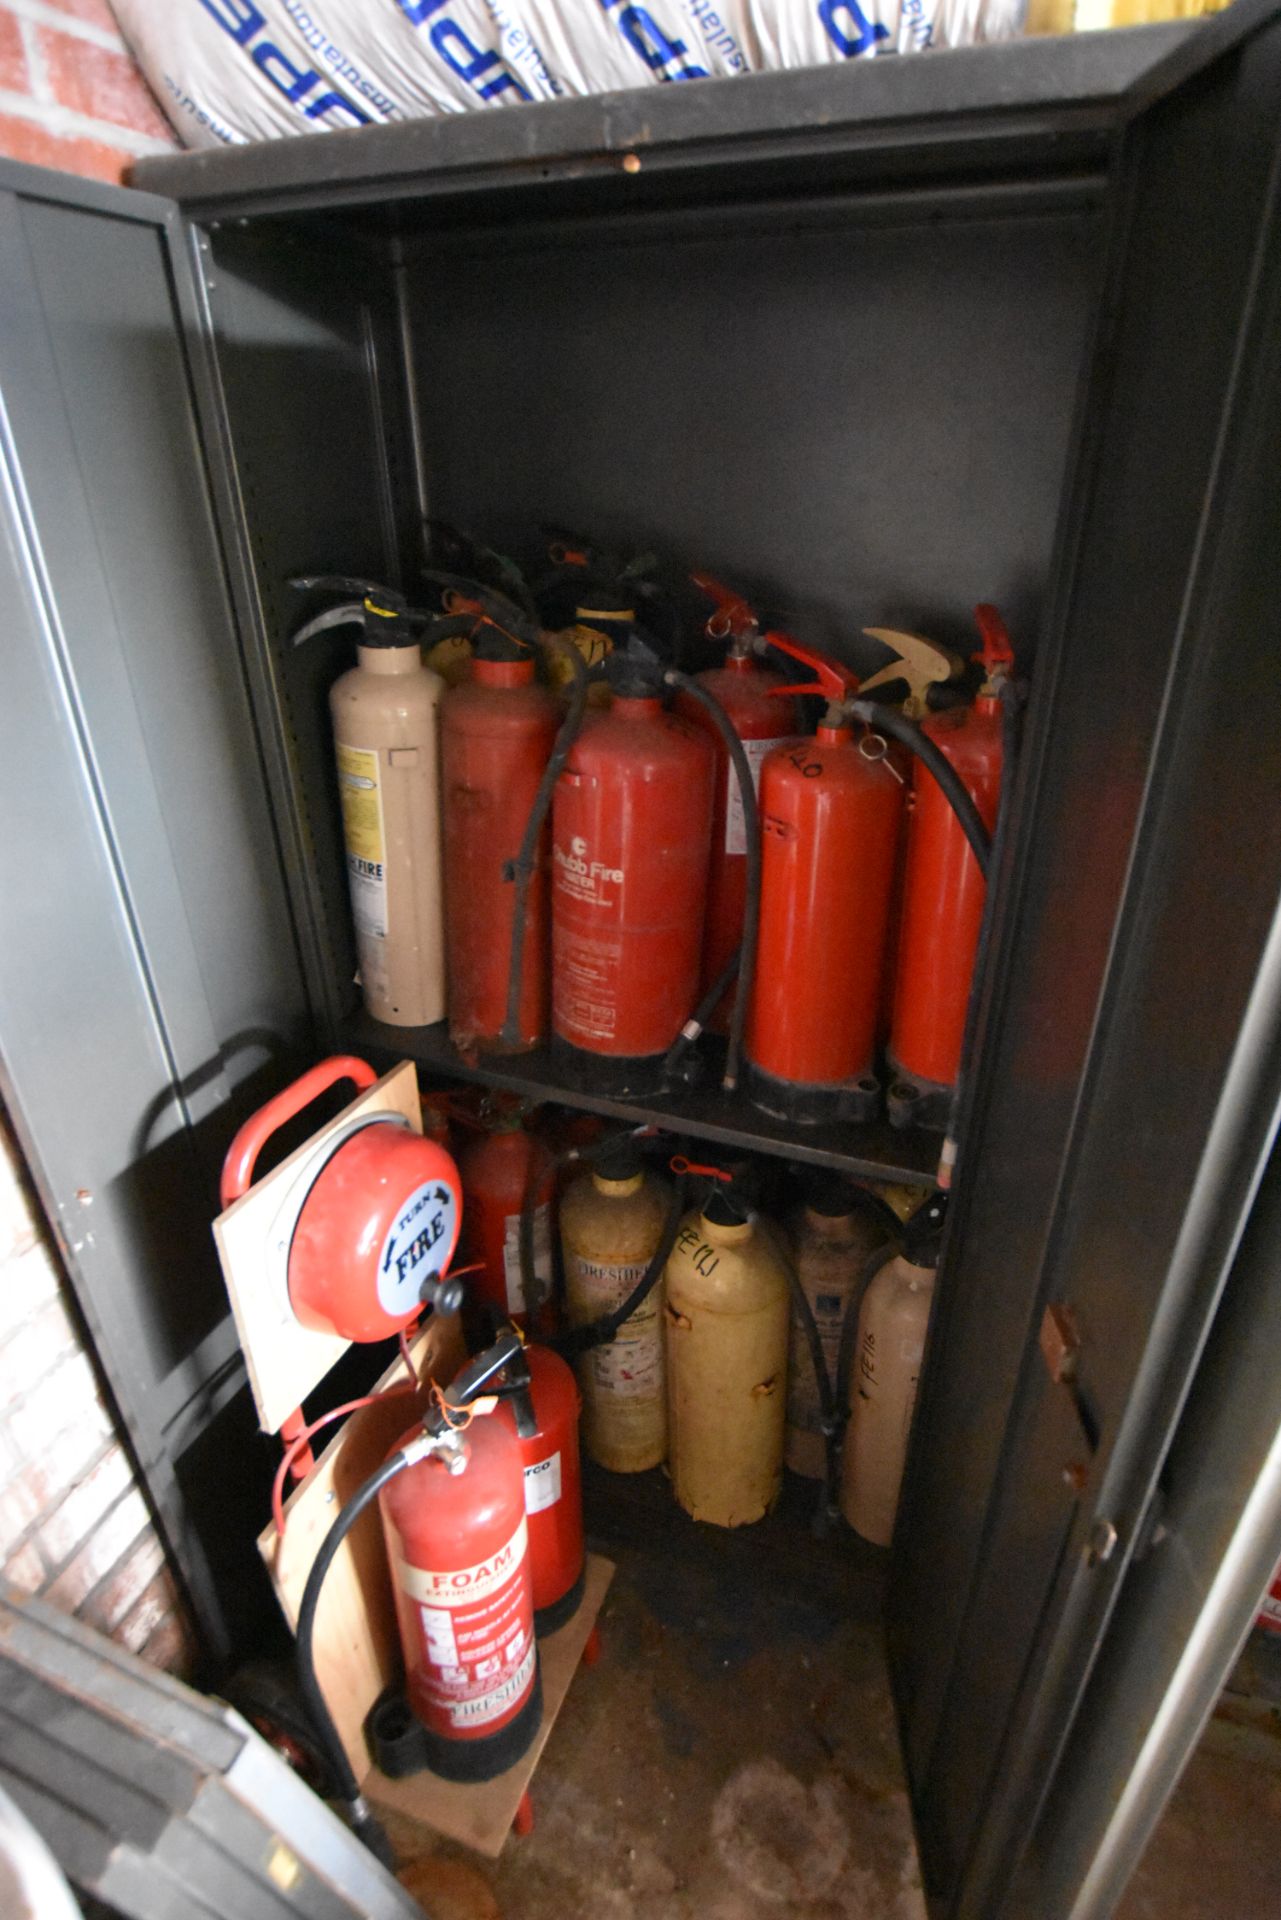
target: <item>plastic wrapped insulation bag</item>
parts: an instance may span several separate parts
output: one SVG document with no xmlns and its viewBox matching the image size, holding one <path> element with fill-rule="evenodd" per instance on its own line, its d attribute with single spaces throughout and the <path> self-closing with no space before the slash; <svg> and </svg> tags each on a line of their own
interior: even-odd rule
<svg viewBox="0 0 1281 1920">
<path fill-rule="evenodd" d="M 1021 33 L 1027 0 L 649 0 L 642 6 L 619 0 L 112 0 L 120 27 L 184 144 L 199 147 L 623 89 L 649 84 L 794 68 L 1011 38 Z"/>
</svg>

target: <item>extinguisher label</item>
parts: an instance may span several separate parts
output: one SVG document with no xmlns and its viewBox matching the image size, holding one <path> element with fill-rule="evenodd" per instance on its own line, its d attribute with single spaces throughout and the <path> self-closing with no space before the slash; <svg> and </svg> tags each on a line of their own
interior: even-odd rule
<svg viewBox="0 0 1281 1920">
<path fill-rule="evenodd" d="M 584 1358 L 587 1376 L 597 1390 L 617 1398 L 639 1400 L 661 1398 L 663 1391 L 663 1348 L 660 1322 L 661 1282 L 622 1325 L 611 1343 L 592 1349 Z M 603 1263 L 568 1255 L 567 1283 L 574 1298 L 589 1307 L 584 1317 L 593 1320 L 623 1303 L 643 1277 L 649 1263 Z"/>
<path fill-rule="evenodd" d="M 520 1215 L 508 1215 L 505 1222 L 503 1257 L 507 1307 L 509 1312 L 521 1314 L 526 1311 L 520 1253 Z M 540 1297 L 545 1300 L 550 1296 L 553 1275 L 552 1260 L 550 1205 L 545 1203 L 535 1210 L 532 1226 L 532 1258 L 533 1270 L 539 1284 Z"/>
<path fill-rule="evenodd" d="M 384 940 L 388 930 L 385 846 L 378 752 L 339 744 L 336 749 L 340 796 L 353 916 L 358 934 Z"/>
<path fill-rule="evenodd" d="M 506 1545 L 470 1567 L 431 1571 L 408 1563 L 400 1552 L 394 1569 L 400 1589 L 416 1603 L 420 1655 L 415 1690 L 425 1697 L 429 1722 L 439 1728 L 474 1729 L 508 1716 L 523 1699 L 532 1683 L 536 1656 L 528 1565 L 528 1530 L 524 1516 Z"/>
<path fill-rule="evenodd" d="M 622 940 L 604 933 L 593 937 L 558 927 L 555 937 L 553 980 L 554 1014 L 558 1031 L 570 1034 L 577 1040 L 611 1041 L 615 1037 L 618 1021 L 619 970 L 622 954 Z"/>
<path fill-rule="evenodd" d="M 417 1567 L 400 1558 L 397 1567 L 397 1578 L 402 1588 L 409 1596 L 431 1608 L 466 1608 L 506 1588 L 517 1573 L 527 1551 L 528 1534 L 524 1517 L 507 1543 L 485 1559 L 468 1567 L 437 1571 Z"/>
<path fill-rule="evenodd" d="M 567 849 L 559 844 L 553 845 L 553 873 L 555 886 L 575 899 L 597 907 L 607 907 L 613 904 L 615 889 L 621 886 L 624 878 L 622 870 L 592 858 L 589 844 L 580 836 L 573 836 Z"/>
<path fill-rule="evenodd" d="M 527 1516 L 554 1506 L 561 1496 L 562 1483 L 561 1455 L 558 1451 L 545 1460 L 524 1467 L 525 1505 Z"/>
<path fill-rule="evenodd" d="M 727 785 L 725 817 L 725 852 L 730 855 L 745 855 L 747 850 L 746 827 L 738 778 L 732 762 L 726 768 Z M 759 797 L 761 766 L 764 759 L 787 735 L 763 739 L 745 739 L 740 742 L 749 765 L 754 789 Z"/>
<path fill-rule="evenodd" d="M 420 1300 L 422 1283 L 431 1273 L 440 1271 L 456 1238 L 457 1200 L 454 1191 L 445 1182 L 432 1180 L 419 1186 L 408 1196 L 385 1239 L 379 1258 L 377 1288 L 379 1304 L 389 1316 L 396 1317 L 411 1313 Z"/>
</svg>

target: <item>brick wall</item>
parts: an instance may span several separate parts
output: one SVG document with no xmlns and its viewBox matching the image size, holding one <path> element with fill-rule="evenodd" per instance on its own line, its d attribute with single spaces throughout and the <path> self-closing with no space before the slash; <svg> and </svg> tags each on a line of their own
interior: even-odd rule
<svg viewBox="0 0 1281 1920">
<path fill-rule="evenodd" d="M 188 1672 L 194 1652 L 192 1635 L 174 1580 L 83 1344 L 53 1243 L 10 1128 L 0 1108 L 0 1570 L 20 1591 L 37 1594 L 79 1616 L 157 1664 L 177 1672 Z"/>
<path fill-rule="evenodd" d="M 177 140 L 123 43 L 107 0 L 0 0 L 0 155 L 108 181 L 119 181 L 131 160 L 141 154 L 173 149 Z M 174 5 L 174 0 L 155 0 L 158 6 Z"/>
</svg>

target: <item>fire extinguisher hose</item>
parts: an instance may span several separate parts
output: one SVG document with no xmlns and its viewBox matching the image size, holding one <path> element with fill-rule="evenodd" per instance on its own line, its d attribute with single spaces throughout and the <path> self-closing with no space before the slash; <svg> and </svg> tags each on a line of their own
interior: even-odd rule
<svg viewBox="0 0 1281 1920">
<path fill-rule="evenodd" d="M 570 1361 L 597 1346 L 608 1344 L 648 1297 L 661 1277 L 676 1241 L 685 1208 L 685 1181 L 678 1176 L 673 1187 L 670 1207 L 660 1239 L 642 1277 L 627 1297 L 608 1313 L 573 1329 L 547 1343 L 564 1358 Z"/>
<path fill-rule="evenodd" d="M 975 803 L 960 776 L 947 758 L 924 731 L 895 708 L 855 698 L 844 706 L 845 712 L 905 746 L 918 757 L 934 778 L 951 806 L 973 852 L 983 878 L 987 879 L 991 858 L 991 838 Z"/>
<path fill-rule="evenodd" d="M 694 1013 L 681 1029 L 664 1059 L 664 1079 L 669 1081 L 677 1077 L 685 1054 L 701 1035 L 713 1013 L 734 980 L 739 968 L 743 948 L 741 941 L 735 948 L 718 976 L 699 1003 Z"/>
<path fill-rule="evenodd" d="M 533 800 L 518 853 L 503 877 L 513 879 L 516 889 L 512 925 L 506 1014 L 500 1037 L 506 1045 L 521 1044 L 520 1013 L 529 888 L 537 865 L 538 847 L 551 804 L 555 784 L 582 729 L 589 693 L 587 665 L 578 649 L 560 634 L 540 634 L 540 642 L 559 653 L 571 666 L 572 686 L 568 705 Z"/>
<path fill-rule="evenodd" d="M 312 1564 L 299 1611 L 296 1630 L 296 1660 L 299 1685 L 306 1707 L 334 1773 L 349 1822 L 358 1837 L 390 1869 L 396 1862 L 385 1832 L 365 1800 L 324 1697 L 315 1668 L 313 1644 L 315 1621 L 324 1580 L 347 1535 L 384 1486 L 412 1462 L 402 1449 L 388 1458 L 361 1486 L 337 1515 Z"/>
<path fill-rule="evenodd" d="M 665 682 L 693 696 L 706 709 L 723 741 L 736 776 L 744 818 L 746 873 L 746 893 L 737 986 L 731 1018 L 723 1086 L 732 1092 L 737 1085 L 742 1043 L 755 969 L 761 888 L 761 851 L 757 797 L 751 769 L 743 744 L 724 708 L 700 681 L 673 668 L 664 673 Z"/>
</svg>

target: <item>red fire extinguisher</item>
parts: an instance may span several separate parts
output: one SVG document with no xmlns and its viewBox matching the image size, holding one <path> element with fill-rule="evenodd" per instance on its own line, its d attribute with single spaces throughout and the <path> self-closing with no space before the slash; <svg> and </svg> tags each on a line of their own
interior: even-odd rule
<svg viewBox="0 0 1281 1920">
<path fill-rule="evenodd" d="M 462 1282 L 445 1278 L 458 1239 L 462 1208 L 458 1168 L 437 1142 L 414 1131 L 403 1114 L 383 1111 L 357 1115 L 326 1135 L 300 1166 L 272 1229 L 267 1276 L 301 1325 L 358 1342 L 381 1341 L 403 1330 L 428 1306 L 453 1312 L 461 1302 Z M 222 1170 L 221 1199 L 225 1209 L 249 1189 L 259 1153 L 274 1133 L 329 1088 L 346 1078 L 366 1090 L 378 1077 L 365 1061 L 349 1056 L 335 1056 L 310 1069 L 245 1122 L 231 1143 Z"/>
<path fill-rule="evenodd" d="M 795 739 L 771 751 L 761 769 L 762 878 L 759 946 L 747 1038 L 751 1098 L 765 1110 L 798 1121 L 869 1119 L 876 1110 L 880 1091 L 876 1068 L 878 1014 L 905 781 L 883 736 L 847 722 L 842 706 L 856 695 L 859 681 L 849 669 L 778 634 L 770 642 L 814 669 L 814 684 L 779 689 L 785 695 L 821 690 L 830 704 L 815 737 Z"/>
<path fill-rule="evenodd" d="M 886 1104 L 895 1125 L 946 1126 L 959 1069 L 972 974 L 986 896 L 986 881 L 952 805 L 927 767 L 917 760 L 908 804 L 909 819 L 889 1051 L 892 1079 Z M 972 705 L 927 716 L 920 727 L 959 776 L 989 833 L 994 827 L 999 805 L 1003 766 L 1002 689 L 1013 668 L 1013 653 L 1003 620 L 995 607 L 984 604 L 974 610 L 984 645 L 974 657 L 984 668 L 984 680 Z"/>
<path fill-rule="evenodd" d="M 709 638 L 729 641 L 723 665 L 700 672 L 694 678 L 717 699 L 742 743 L 755 783 L 767 752 L 799 729 L 799 713 L 794 699 L 779 697 L 784 677 L 762 665 L 756 657 L 765 646 L 754 611 L 742 597 L 707 574 L 694 573 L 691 579 L 717 606 L 705 626 Z M 732 974 L 743 931 L 747 889 L 747 828 L 735 769 L 706 708 L 691 694 L 678 695 L 674 710 L 706 731 L 716 754 L 710 852 L 699 989 L 702 996 L 727 973 Z M 727 989 L 706 1021 L 715 1030 L 727 1030 L 731 996 Z"/>
<path fill-rule="evenodd" d="M 472 1276 L 470 1292 L 501 1322 L 511 1319 L 520 1328 L 529 1324 L 530 1308 L 549 1300 L 552 1283 L 552 1217 L 556 1185 L 556 1161 L 540 1139 L 526 1131 L 519 1111 L 497 1115 L 484 1135 L 467 1146 L 458 1157 L 464 1207 L 462 1241 L 465 1261 L 479 1263 L 480 1270 Z M 540 1299 L 533 1304 L 525 1298 L 526 1283 L 532 1277 Z"/>
<path fill-rule="evenodd" d="M 529 1344 L 513 1362 L 508 1374 L 513 1389 L 507 1407 L 520 1446 L 529 1537 L 535 1627 L 540 1635 L 554 1631 L 575 1613 L 583 1594 L 585 1565 L 578 1430 L 581 1402 L 575 1375 L 567 1363 L 547 1347 Z"/>
<path fill-rule="evenodd" d="M 545 1037 L 549 996 L 546 834 L 528 879 L 521 950 L 516 962 L 520 978 L 515 1035 L 506 1029 L 516 891 L 513 868 L 557 731 L 561 711 L 553 692 L 536 682 L 535 659 L 528 642 L 487 622 L 478 627 L 467 681 L 445 694 L 441 718 L 442 814 L 444 853 L 447 1002 L 451 1037 L 458 1048 L 513 1050 L 532 1047 Z"/>
<path fill-rule="evenodd" d="M 559 1047 L 572 1050 L 576 1072 L 614 1090 L 648 1090 L 661 1081 L 664 1058 L 694 1004 L 698 981 L 709 852 L 714 756 L 704 735 L 662 705 L 666 674 L 662 662 L 634 636 L 611 654 L 606 669 L 614 697 L 608 710 L 588 713 L 554 789 L 552 850 L 553 1032 Z"/>
</svg>

